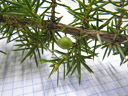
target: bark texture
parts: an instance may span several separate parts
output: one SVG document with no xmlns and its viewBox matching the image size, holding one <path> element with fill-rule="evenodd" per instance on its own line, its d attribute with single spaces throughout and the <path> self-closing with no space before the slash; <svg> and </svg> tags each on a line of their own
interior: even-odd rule
<svg viewBox="0 0 128 96">
<path fill-rule="evenodd" d="M 67 25 L 60 23 L 53 23 L 46 21 L 44 21 L 45 26 L 46 25 L 51 29 L 49 30 L 58 31 L 62 32 L 62 28 L 63 30 L 64 28 L 63 33 L 65 33 L 77 36 L 83 35 L 81 36 L 85 35 L 89 38 L 98 40 L 97 39 L 97 34 L 99 34 L 101 38 L 101 40 L 106 42 L 115 43 L 117 42 L 121 44 L 125 44 L 128 45 L 128 42 L 123 42 L 128 39 L 126 37 L 125 35 L 120 35 L 112 34 L 105 32 L 98 31 L 96 30 L 84 29 L 80 27 L 75 27 L 68 25 Z M 32 22 L 32 19 L 28 18 L 19 17 L 13 16 L 8 17 L 6 16 L 1 16 L 0 21 L 7 24 L 15 26 L 19 26 L 20 25 L 26 27 L 24 26 L 29 26 L 39 28 L 43 28 L 43 24 L 39 24 L 35 23 Z M 114 41 L 113 39 L 116 35 L 116 39 Z M 23 22 L 22 19 L 25 19 Z"/>
</svg>

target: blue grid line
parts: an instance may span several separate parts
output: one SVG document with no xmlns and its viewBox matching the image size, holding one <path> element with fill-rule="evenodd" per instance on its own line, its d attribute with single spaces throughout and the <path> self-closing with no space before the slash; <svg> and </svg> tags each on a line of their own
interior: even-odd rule
<svg viewBox="0 0 128 96">
<path fill-rule="evenodd" d="M 96 93 L 96 91 L 94 87 L 92 86 L 93 87 L 89 87 L 87 88 L 92 88 L 95 90 Z M 85 89 L 86 89 L 87 87 L 85 88 L 84 87 L 81 83 L 82 88 Z M 85 80 L 91 83 L 90 80 L 90 79 Z M 88 96 L 89 96 L 87 92 L 85 92 Z M 77 75 L 79 74 L 74 73 Z M 82 69 L 81 71 L 83 71 Z M 93 95 L 95 95 L 94 93 Z M 87 76 L 87 78 L 88 78 L 88 77 Z"/>
<path fill-rule="evenodd" d="M 113 80 L 109 82 L 101 84 L 102 87 L 105 87 L 102 85 L 105 84 L 113 82 L 120 80 L 121 79 L 116 79 L 118 80 Z M 111 90 L 115 90 L 122 87 L 123 86 L 116 88 L 108 90 L 104 90 L 104 93 L 105 91 L 108 95 L 107 91 L 108 92 Z M 107 72 L 108 70 L 107 71 L 108 67 L 107 69 L 103 67 L 105 71 L 106 71 L 108 75 L 109 76 L 113 75 L 111 74 L 108 72 Z M 115 73 L 120 73 L 118 72 L 117 72 Z M 100 63 L 100 62 L 99 61 L 99 63 Z M 104 88 L 104 89 L 105 89 L 106 88 Z"/>
<path fill-rule="evenodd" d="M 22 63 L 22 80 L 21 81 L 23 86 L 24 84 L 23 79 L 24 81 L 24 67 Z M 24 94 L 24 88 L 20 87 L 22 88 L 22 94 Z M 23 58 L 23 57 L 22 56 L 22 58 Z"/>
<path fill-rule="evenodd" d="M 116 81 L 115 79 L 113 82 Z M 123 79 L 118 79 L 121 80 Z M 55 79 L 54 81 L 56 81 Z M 91 80 L 91 79 L 90 78 L 90 80 Z M 87 81 L 87 80 L 86 79 L 86 81 Z M 76 83 L 77 83 L 77 82 L 76 81 Z M 108 81 L 108 83 L 109 83 L 109 82 Z M 39 82 L 39 84 L 40 84 L 40 83 Z M 104 82 L 104 84 L 105 84 L 105 83 Z"/>
<path fill-rule="evenodd" d="M 49 79 L 53 87 L 53 81 L 52 83 L 53 79 L 52 81 L 50 77 Z M 53 88 L 55 96 L 56 96 L 54 88 Z M 50 73 L 49 69 L 47 68 L 49 73 Z M 42 78 L 42 77 L 41 76 L 41 78 Z"/>
<path fill-rule="evenodd" d="M 50 88 L 46 89 L 44 90 L 46 91 L 52 89 Z M 75 91 L 67 91 L 69 92 L 65 92 L 68 93 L 73 92 Z M 11 89 L 7 89 L 9 90 L 4 90 L 6 91 L 13 90 Z M 17 87 L 19 88 L 15 88 L 13 89 L 23 88 L 21 87 Z M 40 92 L 42 90 L 38 91 L 33 91 L 36 92 Z M 33 93 L 31 92 L 29 93 L 24 93 L 27 94 Z M 63 94 L 64 93 L 61 93 L 57 95 Z M 29 86 L 25 86 L 23 87 L 28 87 Z M 38 85 L 40 84 L 36 84 L 34 85 Z M 45 96 L 47 96 L 46 94 Z"/>
<path fill-rule="evenodd" d="M 21 80 L 23 87 L 24 85 L 24 71 L 25 69 L 23 63 L 22 65 L 22 80 Z M 20 87 L 22 88 L 22 94 L 24 94 L 24 88 Z M 23 55 L 22 58 L 23 60 Z"/>
<path fill-rule="evenodd" d="M 114 76 L 111 74 L 107 75 L 103 75 L 106 76 Z M 100 76 L 98 78 L 102 77 L 104 76 Z M 32 80 L 30 79 L 25 79 L 28 80 Z M 126 72 L 124 71 L 123 71 L 121 72 Z M 5 78 L 10 78 L 8 77 L 7 77 Z M 88 80 L 93 80 L 91 79 L 90 79 Z M 17 81 L 15 82 L 20 82 L 18 81 Z M 117 73 L 119 73 L 118 71 Z M 18 76 L 17 74 L 16 76 Z M 54 79 L 53 81 L 55 81 Z M 73 76 L 72 75 L 72 77 L 73 77 Z M 74 77 L 75 77 L 75 76 L 74 75 Z M 38 78 L 39 78 L 39 77 L 38 76 Z M 120 79 L 119 78 L 119 80 L 120 80 Z M 44 81 L 44 83 L 45 83 L 45 82 Z"/>
<path fill-rule="evenodd" d="M 123 87 L 120 83 L 120 87 L 112 89 L 111 90 L 113 90 L 120 88 L 124 88 Z M 123 79 L 119 79 L 112 81 L 113 82 L 121 80 L 125 80 Z M 110 91 L 110 90 L 109 90 L 108 90 L 105 92 Z M 107 82 L 110 83 L 112 82 Z M 106 84 L 108 83 L 103 83 Z M 125 91 L 127 92 L 126 89 Z M 119 82 L 118 81 L 118 83 L 119 83 Z M 127 85 L 126 84 L 126 86 L 127 86 Z"/>
<path fill-rule="evenodd" d="M 127 87 L 128 85 L 125 86 L 116 88 L 113 88 L 115 89 L 119 89 L 120 88 Z M 76 83 L 72 83 L 72 85 L 75 84 L 79 83 L 77 81 Z M 39 84 L 34 84 L 36 85 L 43 84 L 41 83 L 37 83 Z M 9 90 L 4 90 L 6 91 L 13 90 L 11 89 L 7 89 Z M 110 83 L 112 82 L 108 82 L 106 83 L 102 83 L 105 84 Z M 32 85 L 27 85 L 29 86 L 24 86 L 24 87 L 28 87 Z M 18 88 L 14 88 L 14 89 L 21 88 L 23 87 L 17 87 Z M 95 85 L 95 86 L 91 85 L 94 87 L 97 86 L 99 86 L 99 85 Z M 50 88 L 46 89 L 44 90 L 49 90 Z M 113 89 L 111 89 L 107 91 L 113 90 Z M 57 87 L 52 87 L 55 88 L 59 88 Z M 86 88 L 90 88 L 91 87 L 86 87 Z M 123 80 L 125 79 L 121 79 L 119 80 Z M 89 81 L 91 80 L 87 80 L 85 81 Z M 65 86 L 67 85 L 62 85 Z M 115 82 L 114 80 L 113 82 Z M 69 83 L 68 85 L 70 85 Z M 103 84 L 99 84 L 101 85 Z M 81 84 L 81 86 L 82 86 L 82 85 Z M 84 89 L 85 89 L 85 88 L 84 88 Z"/>
<path fill-rule="evenodd" d="M 92 88 L 95 90 L 96 94 L 98 94 L 93 85 L 92 84 Z M 91 83 L 89 79 L 88 79 L 90 83 Z M 83 89 L 87 89 L 85 88 L 83 87 Z M 87 92 L 86 94 L 88 94 Z M 82 71 L 83 71 L 83 70 L 82 69 Z M 88 78 L 88 77 L 87 76 L 87 78 Z M 82 84 L 82 86 L 83 86 L 83 85 Z M 95 95 L 95 94 L 94 93 L 94 95 Z"/>
<path fill-rule="evenodd" d="M 73 92 L 75 91 L 67 91 L 69 92 L 65 92 L 68 93 Z M 98 94 L 105 93 L 103 92 L 99 92 L 101 93 L 97 93 L 98 96 Z M 64 94 L 62 93 L 58 94 L 56 95 L 59 95 Z M 114 90 L 114 89 L 110 90 L 107 92 Z M 29 93 L 25 93 L 28 94 L 33 93 L 31 92 Z M 39 91 L 34 91 L 37 92 L 41 92 Z M 47 90 L 51 89 L 49 88 L 50 89 L 45 89 Z M 96 95 L 97 94 L 93 94 L 94 95 Z M 116 88 L 119 89 L 121 88 Z M 88 88 L 90 88 L 89 86 Z M 86 89 L 85 87 L 84 89 Z M 89 94 L 88 96 L 90 96 Z M 6 91 L 7 91 L 7 90 L 6 89 Z"/>
<path fill-rule="evenodd" d="M 54 95 L 57 96 L 64 94 L 67 96 L 67 93 L 74 92 L 74 91 L 70 91 L 66 92 L 64 88 L 66 85 L 62 85 L 62 82 L 60 83 L 61 80 L 64 80 L 59 78 L 59 85 L 58 87 L 52 87 L 54 88 L 52 89 L 57 88 L 60 86 L 61 87 L 63 87 L 64 93 L 56 94 Z M 50 90 L 51 88 L 47 89 L 45 90 Z M 51 81 L 55 81 L 57 80 L 53 80 Z M 66 84 L 69 85 L 71 84 Z M 61 73 L 61 72 L 60 71 L 60 73 Z M 60 85 L 61 83 L 61 86 Z M 75 93 L 76 93 L 77 92 L 75 92 Z"/>
<path fill-rule="evenodd" d="M 73 84 L 69 78 L 68 78 L 71 83 L 71 84 L 73 88 Z M 77 91 L 77 90 L 74 86 L 75 90 Z M 77 94 L 75 91 L 76 96 Z M 75 74 L 76 74 L 76 73 L 75 72 Z M 77 81 L 77 83 L 78 83 L 78 82 Z"/>
<path fill-rule="evenodd" d="M 41 72 L 40 69 L 41 71 L 40 66 L 39 64 L 39 70 L 41 81 L 43 92 L 44 96 L 45 96 L 45 93 L 43 84 L 42 80 L 43 81 L 41 76 Z"/>
<path fill-rule="evenodd" d="M 68 96 L 69 95 L 65 95 L 68 93 L 75 92 L 73 91 L 67 91 L 69 92 L 65 92 L 66 94 L 64 95 Z M 60 93 L 60 94 L 55 95 L 58 96 L 64 94 L 65 93 Z M 79 96 L 79 95 L 78 94 L 78 96 Z"/>
<path fill-rule="evenodd" d="M 105 75 L 108 76 L 110 76 L 110 74 Z M 93 80 L 94 78 L 93 79 L 89 79 L 89 80 Z M 51 81 L 55 81 L 57 80 L 53 80 Z M 113 82 L 115 81 L 117 80 L 113 80 Z M 119 78 L 118 81 L 120 80 Z M 79 82 L 74 82 L 77 83 Z M 101 77 L 103 77 L 102 75 Z M 86 79 L 85 81 L 87 81 Z M 72 84 L 74 84 L 73 82 Z M 119 89 L 118 87 L 117 89 Z M 106 70 L 106 69 L 105 68 L 105 70 Z M 40 70 L 40 72 L 41 72 L 41 71 Z M 119 73 L 119 72 L 118 71 L 118 73 Z M 32 72 L 32 74 L 33 74 L 33 73 Z M 111 75 L 112 75 L 112 74 L 111 73 Z M 74 75 L 74 77 L 75 77 L 75 76 Z M 47 83 L 47 82 L 46 81 L 46 83 Z M 40 83 L 39 82 L 39 84 L 40 84 Z M 103 82 L 103 84 L 104 84 L 104 83 Z M 106 82 L 106 84 L 107 84 L 107 83 Z M 70 85 L 70 84 L 69 83 L 69 85 Z M 94 85 L 94 87 L 95 87 L 95 86 Z M 124 87 L 124 86 L 123 85 L 123 87 Z M 56 88 L 56 87 L 55 86 L 55 88 Z M 109 89 L 109 91 L 110 91 L 110 90 Z M 103 91 L 103 93 L 104 93 L 104 92 Z M 30 94 L 30 93 L 29 92 L 29 94 Z M 60 95 L 60 94 L 59 93 L 59 95 Z"/>
<path fill-rule="evenodd" d="M 63 88 L 64 91 L 65 92 L 60 94 L 61 95 L 61 94 L 65 94 L 67 96 L 67 94 L 68 92 L 65 91 L 65 89 Z M 62 87 L 65 87 L 62 85 Z M 59 94 L 58 95 L 59 95 Z"/>
<path fill-rule="evenodd" d="M 95 88 L 96 86 L 100 86 L 98 85 L 95 85 L 94 87 L 93 85 L 91 86 L 95 89 L 96 93 L 97 94 L 93 94 L 93 95 L 97 95 L 105 92 L 105 93 L 109 94 L 107 92 L 117 89 L 119 88 L 117 88 L 111 89 L 106 91 L 103 85 L 104 84 L 101 84 L 99 85 L 105 90 L 102 92 L 98 93 L 97 92 Z M 83 89 L 90 88 L 92 87 L 88 87 L 84 88 L 83 86 Z M 87 96 L 92 96 L 90 95 L 89 95 Z M 107 83 L 103 83 L 105 84 Z"/>
<path fill-rule="evenodd" d="M 35 95 L 34 92 L 35 94 L 34 88 L 33 77 L 32 72 L 32 68 L 31 69 L 32 83 L 33 91 L 33 96 L 35 96 Z M 32 67 L 32 64 L 33 63 L 29 62 L 30 66 Z"/>
<path fill-rule="evenodd" d="M 4 73 L 4 77 L 3 80 L 4 78 L 3 83 L 1 96 L 3 96 L 4 89 L 4 85 L 6 73 Z M 6 66 L 9 66 L 8 65 L 8 60 L 10 53 L 9 51 L 8 54 L 6 58 Z M 6 68 L 5 70 L 7 70 L 7 67 Z"/>
<path fill-rule="evenodd" d="M 104 63 L 104 65 L 109 63 Z M 102 70 L 102 69 L 99 69 L 98 71 Z M 8 72 L 13 72 L 13 71 L 8 71 Z M 0 74 L 5 72 L 0 72 Z M 96 64 L 96 65 L 100 65 L 100 64 Z M 90 66 L 90 67 L 94 67 L 94 66 Z M 84 67 L 82 69 L 86 69 Z M 28 69 L 28 68 L 24 68 L 24 69 Z M 15 71 L 19 70 L 19 69 L 17 69 Z M 32 67 L 32 68 L 35 68 L 35 67 Z M 42 71 L 45 71 L 45 70 L 42 70 Z M 32 73 L 35 73 L 35 72 L 32 72 Z M 92 62 L 95 63 L 95 62 Z M 88 63 L 87 63 L 89 65 Z M 100 62 L 99 63 L 100 63 Z M 22 64 L 23 65 L 23 64 Z M 94 64 L 95 65 L 95 64 Z M 118 66 L 118 65 L 117 65 Z M 1 67 L 2 68 L 2 67 Z M 4 67 L 3 67 L 4 68 Z M 93 69 L 93 68 L 92 68 Z M 96 71 L 95 71 L 96 72 Z M 89 73 L 90 74 L 90 73 Z M 17 75 L 16 76 L 17 76 Z"/>
<path fill-rule="evenodd" d="M 121 80 L 125 80 L 123 79 L 117 79 L 113 81 L 113 82 Z M 110 76 L 113 76 L 109 74 L 111 73 L 109 73 L 107 74 Z M 122 84 L 121 87 L 122 88 L 123 88 Z M 125 91 L 127 92 L 126 89 Z M 119 73 L 118 71 L 117 73 Z M 106 69 L 105 70 L 106 72 Z M 109 81 L 109 83 L 110 83 L 110 82 Z M 118 83 L 119 83 L 119 82 L 118 81 Z"/>
<path fill-rule="evenodd" d="M 61 95 L 65 93 L 61 93 L 59 94 L 53 96 L 56 96 Z M 69 92 L 65 92 L 68 93 L 75 92 L 73 91 L 67 91 Z M 27 93 L 24 95 L 32 93 L 31 91 L 30 93 Z M 43 92 L 41 91 L 34 91 L 37 92 Z M 22 95 L 17 95 L 20 96 Z M 46 96 L 48 95 L 43 95 Z M 79 95 L 78 94 L 78 96 L 79 96 Z"/>
<path fill-rule="evenodd" d="M 105 87 L 101 85 L 103 84 L 99 84 L 102 86 L 103 89 Z M 107 91 L 106 93 L 108 94 Z M 105 89 L 104 91 L 106 91 Z"/>
<path fill-rule="evenodd" d="M 13 73 L 14 71 L 13 76 L 13 88 L 14 90 L 14 86 L 15 74 L 16 71 L 14 70 Z M 16 67 L 16 54 L 15 54 L 14 67 L 15 70 Z M 13 90 L 12 92 L 12 96 L 13 96 Z"/>
<path fill-rule="evenodd" d="M 67 96 L 67 91 L 66 93 L 64 87 L 63 89 L 66 96 Z M 62 83 L 61 81 L 61 85 L 63 86 Z M 63 65 L 63 67 L 64 67 L 64 66 Z M 59 79 L 60 81 L 60 78 Z M 66 79 L 66 78 L 65 77 L 65 79 Z"/>
<path fill-rule="evenodd" d="M 125 89 L 124 88 L 124 87 L 128 86 L 128 85 L 124 86 L 120 85 L 122 86 L 119 88 L 123 88 L 125 90 L 126 94 L 128 91 Z M 122 80 L 122 79 L 121 78 L 121 80 Z M 117 81 L 118 81 L 118 80 L 117 79 Z"/>
<path fill-rule="evenodd" d="M 97 72 L 96 70 L 94 74 L 99 71 L 104 71 L 102 70 L 98 70 Z M 114 76 L 111 74 L 107 75 L 104 76 L 108 76 L 112 76 L 110 75 Z M 9 77 L 5 77 L 8 78 L 13 77 L 11 76 L 7 76 Z M 125 70 L 121 72 L 127 72 Z M 120 74 L 120 72 L 115 72 L 118 73 Z M 3 72 L 1 73 L 5 73 L 7 72 Z M 35 73 L 37 72 L 33 72 L 31 73 Z M 20 75 L 16 75 L 14 76 L 18 76 Z M 99 78 L 101 77 L 103 76 L 99 76 Z M 89 74 L 91 73 L 86 73 Z M 28 69 L 29 69 L 29 68 L 28 67 Z M 106 69 L 105 68 L 105 70 L 106 70 Z M 10 71 L 9 70 L 9 72 L 10 72 Z M 13 70 L 13 72 L 14 72 L 14 71 Z M 60 71 L 60 73 L 61 73 L 61 72 Z M 47 75 L 46 74 L 46 76 L 47 76 Z M 0 77 L 0 79 L 1 79 L 1 78 Z M 27 79 L 26 78 L 26 80 L 27 80 Z"/>
<path fill-rule="evenodd" d="M 106 93 L 107 92 L 117 89 L 118 89 L 122 88 L 120 87 L 112 89 L 105 91 Z M 105 92 L 103 90 L 103 92 L 98 93 L 98 94 L 103 93 Z"/>
</svg>

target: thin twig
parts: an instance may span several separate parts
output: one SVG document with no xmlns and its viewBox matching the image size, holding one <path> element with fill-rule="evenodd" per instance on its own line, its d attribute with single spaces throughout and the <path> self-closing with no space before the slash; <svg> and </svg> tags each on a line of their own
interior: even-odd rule
<svg viewBox="0 0 128 96">
<path fill-rule="evenodd" d="M 52 11 L 51 19 L 52 23 L 55 23 L 55 10 L 56 4 L 56 0 L 52 0 L 52 9 L 51 13 Z"/>
<path fill-rule="evenodd" d="M 117 28 L 116 27 L 117 33 L 120 29 L 122 24 L 122 20 L 124 15 L 124 13 L 121 13 L 119 19 L 118 23 Z M 122 0 L 122 4 L 121 7 L 124 8 L 124 6 L 125 0 Z"/>
</svg>

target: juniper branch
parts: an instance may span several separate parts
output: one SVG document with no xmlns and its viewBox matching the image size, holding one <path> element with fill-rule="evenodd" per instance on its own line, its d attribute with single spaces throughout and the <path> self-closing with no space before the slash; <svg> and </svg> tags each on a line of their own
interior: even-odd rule
<svg viewBox="0 0 128 96">
<path fill-rule="evenodd" d="M 123 42 L 127 40 L 126 36 L 124 35 L 118 35 L 115 40 L 113 39 L 116 34 L 111 34 L 109 33 L 96 30 L 86 29 L 84 29 L 80 27 L 75 27 L 68 25 L 60 23 L 52 23 L 49 21 L 42 21 L 50 28 L 52 28 L 49 30 L 57 31 L 61 32 L 63 28 L 64 29 L 65 27 L 65 30 L 63 30 L 63 33 L 65 33 L 77 36 L 83 35 L 81 36 L 85 35 L 89 38 L 98 40 L 97 39 L 97 36 L 95 35 L 99 34 L 101 38 L 102 41 L 109 42 L 113 44 L 117 42 L 120 44 L 123 44 L 128 45 L 128 42 Z M 40 28 L 43 28 L 43 25 L 41 24 L 34 23 L 33 24 L 32 19 L 28 18 L 18 17 L 14 16 L 10 16 L 9 18 L 6 16 L 1 16 L 1 17 L 0 21 L 7 24 L 11 25 L 16 26 L 16 27 L 20 25 L 25 27 L 26 26 L 34 27 L 42 29 Z M 19 19 L 27 19 L 23 21 L 22 21 Z"/>
</svg>

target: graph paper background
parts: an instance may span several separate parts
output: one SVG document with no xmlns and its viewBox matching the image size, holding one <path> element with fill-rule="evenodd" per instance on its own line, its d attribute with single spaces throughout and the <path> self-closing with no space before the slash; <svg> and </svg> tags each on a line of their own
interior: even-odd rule
<svg viewBox="0 0 128 96">
<path fill-rule="evenodd" d="M 91 60 L 87 61 L 87 64 L 92 68 L 95 73 L 91 75 L 88 71 L 83 68 L 82 69 L 82 81 L 80 87 L 79 85 L 77 77 L 77 73 L 70 77 L 67 77 L 65 81 L 64 82 L 62 76 L 63 72 L 60 73 L 60 82 L 58 87 L 57 88 L 56 79 L 56 74 L 52 75 L 52 76 L 48 81 L 48 76 L 51 69 L 49 69 L 49 64 L 40 64 L 38 69 L 35 65 L 35 64 L 34 60 L 27 59 L 23 64 L 19 64 L 22 58 L 22 52 L 18 52 L 10 51 L 15 48 L 13 47 L 13 43 L 6 45 L 5 41 L 1 41 L 0 44 L 0 50 L 6 51 L 7 55 L 0 54 L 0 96 L 128 96 L 128 69 L 127 64 L 124 65 L 120 67 L 119 64 L 120 60 L 118 56 L 112 56 L 104 61 L 101 61 L 98 57 L 94 62 Z M 44 58 L 49 56 L 51 54 L 45 53 Z"/>
</svg>

